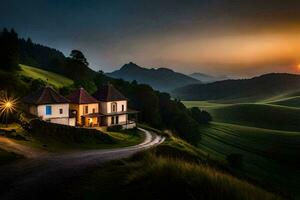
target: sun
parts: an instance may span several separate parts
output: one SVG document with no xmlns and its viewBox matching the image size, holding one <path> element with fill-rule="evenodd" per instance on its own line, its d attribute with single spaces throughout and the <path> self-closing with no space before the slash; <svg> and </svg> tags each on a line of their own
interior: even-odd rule
<svg viewBox="0 0 300 200">
<path fill-rule="evenodd" d="M 300 70 L 300 64 L 298 64 L 297 68 L 298 66 L 298 70 Z"/>
</svg>

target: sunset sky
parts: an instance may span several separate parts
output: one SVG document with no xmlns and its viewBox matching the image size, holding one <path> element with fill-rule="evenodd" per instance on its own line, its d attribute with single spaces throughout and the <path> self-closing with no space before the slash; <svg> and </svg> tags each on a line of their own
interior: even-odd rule
<svg viewBox="0 0 300 200">
<path fill-rule="evenodd" d="M 180 1 L 170 0 L 154 0 L 84 1 L 75 0 L 63 1 L 55 0 L 49 1 L 24 1 L 2 0 L 0 10 L 0 26 L 9 28 L 13 27 L 23 37 L 30 36 L 33 41 L 47 45 L 60 50 L 67 56 L 72 49 L 79 49 L 85 54 L 90 63 L 90 67 L 96 70 L 111 71 L 131 61 L 143 66 L 154 67 L 168 67 L 180 72 L 189 73 L 196 72 L 243 77 L 270 72 L 282 72 L 299 73 L 300 55 L 300 0 L 212 0 L 202 1 L 184 0 Z"/>
</svg>

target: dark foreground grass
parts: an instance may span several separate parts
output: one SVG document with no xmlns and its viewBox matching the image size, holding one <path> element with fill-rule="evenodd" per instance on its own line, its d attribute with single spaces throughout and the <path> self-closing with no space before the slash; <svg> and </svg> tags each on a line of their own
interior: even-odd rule
<svg viewBox="0 0 300 200">
<path fill-rule="evenodd" d="M 281 199 L 280 197 L 267 192 L 246 182 L 229 175 L 216 170 L 206 165 L 179 159 L 175 159 L 169 156 L 157 156 L 156 153 L 148 151 L 149 152 L 138 154 L 129 159 L 111 162 L 91 172 L 87 173 L 77 182 L 72 182 L 65 191 L 64 195 L 69 198 L 80 199 L 159 199 L 199 199 L 214 200 L 223 199 L 238 200 L 245 199 L 252 200 L 262 199 L 266 200 L 277 199 Z"/>
<path fill-rule="evenodd" d="M 224 200 L 228 199 L 233 200 L 238 200 L 245 199 L 252 200 L 262 199 L 266 200 L 277 199 L 283 199 L 280 197 L 270 193 L 260 188 L 211 167 L 206 162 L 207 157 L 202 151 L 180 139 L 170 136 L 166 140 L 163 144 L 155 148 L 142 153 L 138 153 L 130 158 L 111 162 L 97 168 L 88 171 L 69 182 L 60 191 L 56 191 L 56 195 L 61 198 L 74 199 L 144 199 L 148 200 L 157 199 L 181 199 L 190 200 L 188 199 Z"/>
</svg>

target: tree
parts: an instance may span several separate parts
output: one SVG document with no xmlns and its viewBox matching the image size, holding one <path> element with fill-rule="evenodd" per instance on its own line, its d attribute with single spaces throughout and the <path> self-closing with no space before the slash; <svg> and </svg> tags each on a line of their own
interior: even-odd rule
<svg viewBox="0 0 300 200">
<path fill-rule="evenodd" d="M 211 116 L 207 111 L 203 110 L 201 110 L 197 107 L 192 107 L 191 110 L 192 117 L 200 124 L 208 124 L 211 120 L 212 122 L 212 118 Z"/>
<path fill-rule="evenodd" d="M 5 28 L 4 28 L 2 32 L 0 34 L 0 69 L 11 72 L 19 69 L 19 65 L 18 46 L 18 36 L 16 32 L 12 28 L 10 32 Z"/>
<path fill-rule="evenodd" d="M 72 50 L 70 54 L 70 58 L 72 59 L 80 62 L 87 66 L 90 64 L 88 63 L 87 60 L 81 51 L 77 50 Z"/>
</svg>

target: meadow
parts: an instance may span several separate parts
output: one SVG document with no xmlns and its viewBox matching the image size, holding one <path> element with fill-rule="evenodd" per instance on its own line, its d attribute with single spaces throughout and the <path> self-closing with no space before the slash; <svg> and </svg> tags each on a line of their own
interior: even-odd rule
<svg viewBox="0 0 300 200">
<path fill-rule="evenodd" d="M 299 184 L 300 178 L 300 165 L 298 159 L 300 152 L 300 129 L 299 125 L 300 119 L 300 109 L 293 104 L 288 104 L 286 99 L 282 100 L 272 101 L 268 103 L 258 103 L 226 104 L 197 101 L 189 102 L 182 102 L 188 107 L 193 107 L 195 106 L 210 112 L 213 118 L 213 122 L 209 125 L 201 127 L 201 140 L 199 137 L 198 148 L 207 153 L 213 159 L 228 164 L 228 155 L 237 154 L 242 157 L 242 166 L 238 169 L 234 169 L 238 174 L 254 180 L 264 187 L 270 188 L 273 191 L 279 191 L 285 195 L 300 198 L 300 188 Z M 277 102 L 286 102 L 286 105 L 276 105 Z"/>
<path fill-rule="evenodd" d="M 64 76 L 48 71 L 33 67 L 25 65 L 20 64 L 21 69 L 20 73 L 21 75 L 35 79 L 40 79 L 56 87 L 56 88 L 60 88 L 66 86 L 72 85 L 74 81 Z"/>
</svg>

